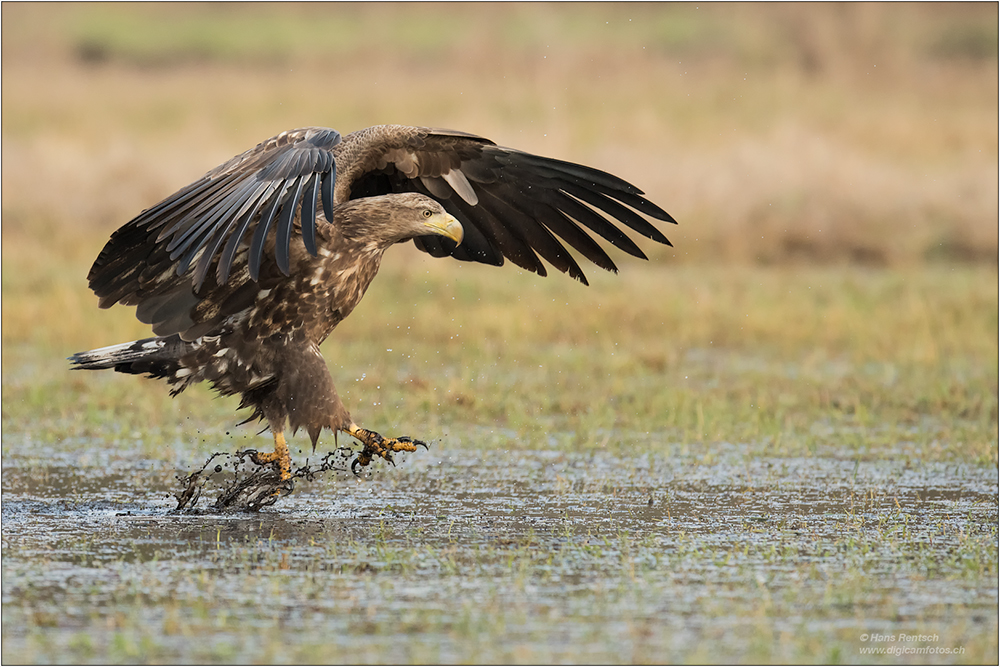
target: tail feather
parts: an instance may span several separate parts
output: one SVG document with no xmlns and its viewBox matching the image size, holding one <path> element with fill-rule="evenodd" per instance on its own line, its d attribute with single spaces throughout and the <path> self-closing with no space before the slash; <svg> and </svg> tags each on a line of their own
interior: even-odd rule
<svg viewBox="0 0 1000 667">
<path fill-rule="evenodd" d="M 190 343 L 181 340 L 177 334 L 165 337 L 154 337 L 77 353 L 68 358 L 73 365 L 72 370 L 88 370 L 113 369 L 117 372 L 135 374 L 147 374 L 151 377 L 157 378 L 172 377 L 180 367 L 179 359 L 181 355 L 190 350 Z"/>
</svg>

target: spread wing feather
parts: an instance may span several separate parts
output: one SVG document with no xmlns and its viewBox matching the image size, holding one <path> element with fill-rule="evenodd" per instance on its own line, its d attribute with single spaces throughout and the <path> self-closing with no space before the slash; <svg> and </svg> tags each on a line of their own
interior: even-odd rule
<svg viewBox="0 0 1000 667">
<path fill-rule="evenodd" d="M 345 182 L 337 185 L 340 196 L 352 198 L 415 190 L 437 199 L 464 224 L 465 238 L 460 246 L 439 237 L 421 237 L 413 241 L 418 248 L 433 255 L 498 265 L 507 259 L 524 268 L 545 276 L 546 270 L 538 255 L 556 268 L 585 283 L 586 276 L 560 240 L 603 269 L 617 271 L 612 260 L 583 228 L 591 231 L 630 255 L 645 259 L 645 254 L 616 223 L 662 244 L 671 245 L 666 236 L 643 216 L 671 223 L 676 222 L 668 213 L 644 197 L 643 192 L 623 179 L 594 168 L 497 146 L 485 138 L 459 132 L 400 126 L 379 126 L 347 135 L 337 155 L 348 159 L 341 172 Z"/>
<path fill-rule="evenodd" d="M 322 199 L 324 217 L 333 216 L 333 184 L 336 179 L 335 147 L 342 141 L 338 131 L 325 128 L 306 128 L 283 133 L 217 167 L 195 182 L 148 209 L 117 231 L 96 259 L 89 276 L 91 288 L 99 295 L 102 308 L 119 301 L 132 306 L 158 294 L 173 293 L 182 282 L 198 293 L 214 266 L 219 283 L 224 283 L 233 271 L 233 264 L 246 234 L 253 228 L 249 259 L 255 281 L 259 275 L 268 233 L 276 218 L 275 231 L 280 242 L 275 248 L 275 262 L 287 275 L 293 223 L 300 208 L 308 214 L 302 217 L 303 242 L 312 255 L 316 254 L 315 227 L 317 196 Z M 193 275 L 187 275 L 193 265 Z"/>
<path fill-rule="evenodd" d="M 301 220 L 306 221 L 315 221 L 316 217 L 316 201 L 319 194 L 320 178 L 320 174 L 313 173 L 309 178 L 305 186 L 302 200 Z M 316 244 L 316 231 L 315 224 L 307 225 L 303 223 L 302 230 L 303 242 L 307 250 L 311 255 L 316 256 L 318 251 Z"/>
<path fill-rule="evenodd" d="M 291 239 L 292 227 L 296 206 L 299 202 L 303 187 L 302 176 L 298 176 L 295 180 L 293 185 L 289 188 L 283 201 L 277 227 L 276 261 L 279 268 L 285 275 L 289 275 L 290 256 L 289 246 Z M 315 230 L 315 215 L 309 219 L 311 227 Z M 251 276 L 256 280 L 257 276 L 252 271 Z"/>
<path fill-rule="evenodd" d="M 118 302 L 138 306 L 137 316 L 160 333 L 184 332 L 186 338 L 210 331 L 224 314 L 249 306 L 262 286 L 290 273 L 292 245 L 299 242 L 312 257 L 317 255 L 316 222 L 320 205 L 324 219 L 331 221 L 347 200 L 398 192 L 418 192 L 437 199 L 466 229 L 461 245 L 436 235 L 413 239 L 419 249 L 434 255 L 501 266 L 506 259 L 526 269 L 546 276 L 546 263 L 586 284 L 586 277 L 570 248 L 605 270 L 618 270 L 595 236 L 638 258 L 646 256 L 619 225 L 666 245 L 670 242 L 647 218 L 673 223 L 673 218 L 627 181 L 594 168 L 501 147 L 486 139 L 468 133 L 403 126 L 376 126 L 343 137 L 333 129 L 308 128 L 282 133 L 210 171 L 205 176 L 143 212 L 113 234 L 92 267 L 88 278 L 103 308 Z"/>
</svg>

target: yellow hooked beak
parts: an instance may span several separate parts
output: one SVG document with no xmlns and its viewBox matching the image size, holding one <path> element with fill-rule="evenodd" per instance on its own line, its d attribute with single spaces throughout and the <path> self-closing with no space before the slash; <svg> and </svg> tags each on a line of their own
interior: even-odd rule
<svg viewBox="0 0 1000 667">
<path fill-rule="evenodd" d="M 428 233 L 446 237 L 456 242 L 456 244 L 461 244 L 464 237 L 464 230 L 460 222 L 450 214 L 446 213 L 435 213 L 422 224 L 428 231 Z"/>
</svg>

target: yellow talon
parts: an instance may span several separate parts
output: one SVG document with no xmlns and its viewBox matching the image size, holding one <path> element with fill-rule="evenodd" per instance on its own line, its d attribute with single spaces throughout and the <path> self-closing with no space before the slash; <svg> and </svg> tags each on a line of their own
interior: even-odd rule
<svg viewBox="0 0 1000 667">
<path fill-rule="evenodd" d="M 415 452 L 418 446 L 427 447 L 426 443 L 405 436 L 398 438 L 386 438 L 375 432 L 359 427 L 353 423 L 344 431 L 364 444 L 364 448 L 351 465 L 352 472 L 357 473 L 357 466 L 367 466 L 370 462 L 373 455 L 377 455 L 393 464 L 392 452 Z"/>
<path fill-rule="evenodd" d="M 282 482 L 291 478 L 291 463 L 290 454 L 282 431 L 273 433 L 275 445 L 275 451 L 271 453 L 254 453 L 251 458 L 256 465 L 263 465 L 278 462 L 280 471 L 280 478 Z"/>
</svg>

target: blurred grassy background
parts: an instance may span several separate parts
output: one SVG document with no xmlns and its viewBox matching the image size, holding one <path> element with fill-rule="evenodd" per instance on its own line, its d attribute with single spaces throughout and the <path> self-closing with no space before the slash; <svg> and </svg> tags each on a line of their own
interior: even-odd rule
<svg viewBox="0 0 1000 667">
<path fill-rule="evenodd" d="M 326 350 L 349 407 L 365 412 L 370 428 L 438 429 L 457 420 L 505 425 L 543 447 L 547 428 L 580 434 L 588 447 L 607 442 L 606 424 L 684 441 L 733 440 L 812 447 L 817 423 L 894 426 L 878 440 L 919 439 L 923 454 L 996 461 L 998 138 L 997 6 L 993 4 L 343 4 L 2 4 L 2 168 L 4 421 L 39 428 L 53 438 L 170 423 L 180 441 L 192 425 L 231 424 L 234 402 L 170 400 L 162 386 L 125 377 L 68 375 L 62 358 L 73 351 L 149 335 L 128 308 L 98 311 L 84 276 L 111 232 L 142 210 L 226 159 L 287 128 L 324 124 L 346 132 L 385 121 L 477 132 L 505 145 L 600 167 L 634 182 L 682 223 L 666 230 L 677 249 L 649 247 L 651 265 L 622 258 L 622 277 L 587 270 L 594 287 L 585 293 L 572 281 L 437 261 L 396 248 L 358 316 L 344 324 Z M 421 333 L 400 340 L 399 325 Z"/>
<path fill-rule="evenodd" d="M 775 5 L 559 4 L 88 4 L 3 4 L 3 232 L 14 253 L 24 235 L 59 240 L 88 257 L 96 253 L 109 231 L 209 168 L 281 130 L 304 125 L 328 125 L 346 132 L 383 121 L 441 126 L 481 133 L 502 144 L 595 165 L 636 183 L 684 224 L 672 233 L 678 261 L 833 262 L 895 265 L 944 260 L 996 263 L 998 206 L 997 7 L 992 4 L 781 4 Z"/>
</svg>

